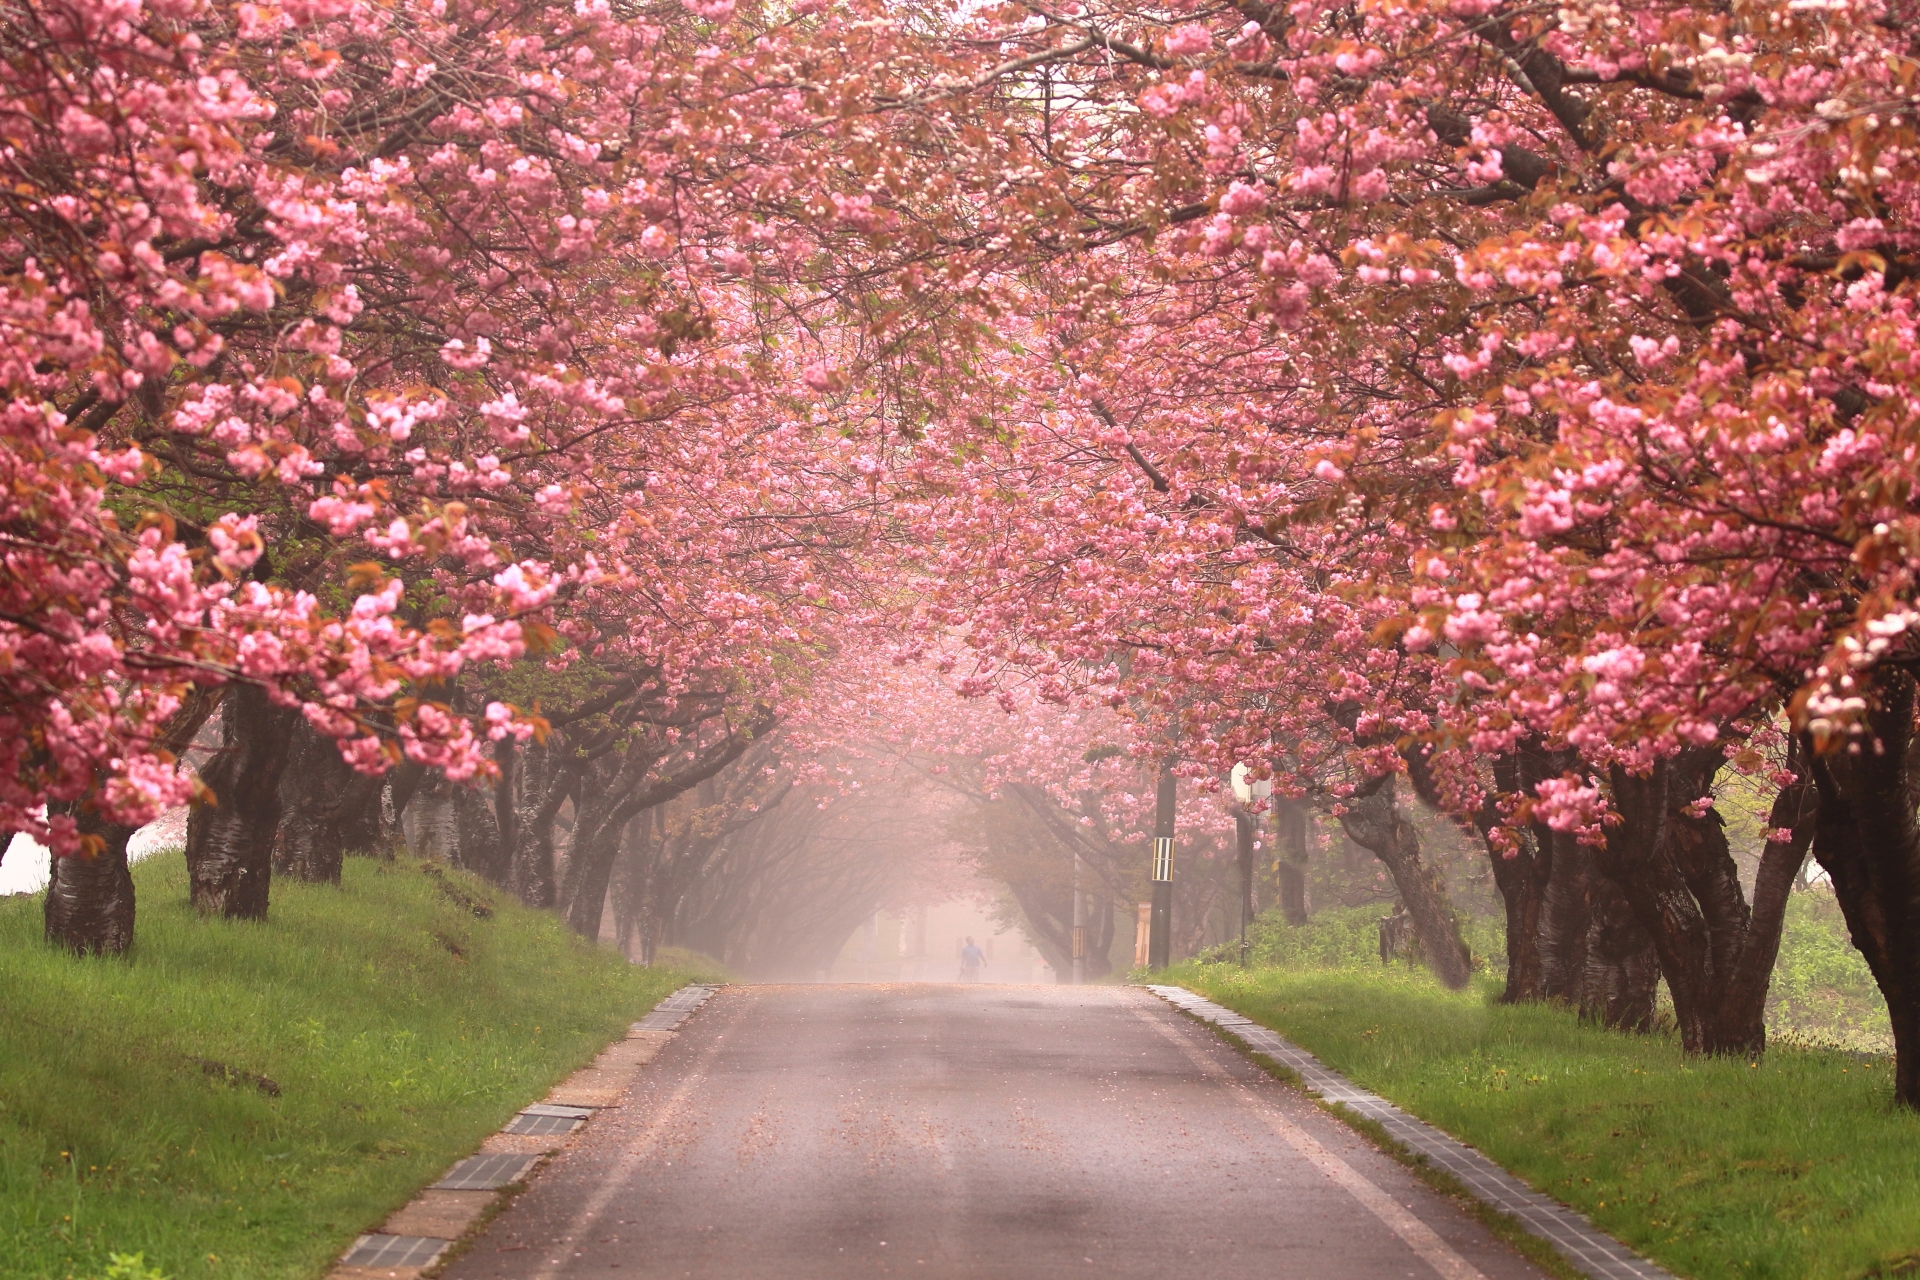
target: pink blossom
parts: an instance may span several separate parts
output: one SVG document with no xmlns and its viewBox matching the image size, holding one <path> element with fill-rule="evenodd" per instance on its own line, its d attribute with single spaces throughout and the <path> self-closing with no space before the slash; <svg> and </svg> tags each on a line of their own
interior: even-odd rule
<svg viewBox="0 0 1920 1280">
<path fill-rule="evenodd" d="M 1176 27 L 1168 34 L 1165 45 L 1167 53 L 1174 57 L 1185 57 L 1199 55 L 1211 49 L 1213 41 L 1212 33 L 1204 24 L 1188 23 Z"/>
</svg>

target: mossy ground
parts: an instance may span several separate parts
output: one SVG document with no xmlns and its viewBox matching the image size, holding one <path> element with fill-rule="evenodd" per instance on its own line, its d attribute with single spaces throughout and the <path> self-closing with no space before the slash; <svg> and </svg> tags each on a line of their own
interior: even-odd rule
<svg viewBox="0 0 1920 1280">
<path fill-rule="evenodd" d="M 636 967 L 569 934 L 553 915 L 522 909 L 505 895 L 455 873 L 427 875 L 417 863 L 350 859 L 340 888 L 276 882 L 267 924 L 202 920 L 187 906 L 184 861 L 174 853 L 138 865 L 139 940 L 128 958 L 79 960 L 42 944 L 38 897 L 0 901 L 0 1274 L 12 1280 L 95 1280 L 109 1272 L 109 1254 L 139 1254 L 174 1280 L 292 1280 L 320 1275 L 347 1244 L 603 1046 L 689 973 Z M 491 905 L 486 919 L 461 904 L 461 897 Z"/>
</svg>

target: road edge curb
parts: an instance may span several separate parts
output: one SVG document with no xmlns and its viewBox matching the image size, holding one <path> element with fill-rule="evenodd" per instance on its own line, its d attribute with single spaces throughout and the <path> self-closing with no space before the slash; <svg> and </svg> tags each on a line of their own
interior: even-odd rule
<svg viewBox="0 0 1920 1280">
<path fill-rule="evenodd" d="M 384 1220 L 379 1229 L 359 1235 L 327 1273 L 324 1280 L 417 1280 L 434 1275 L 459 1254 L 454 1247 L 487 1223 L 542 1170 L 553 1153 L 580 1134 L 601 1111 L 617 1107 L 636 1073 L 670 1042 L 681 1023 L 723 987 L 717 982 L 685 984 L 661 1000 L 591 1061 L 550 1090 L 543 1100 L 522 1108 L 508 1126 L 486 1138 L 472 1155 L 462 1159 Z"/>
</svg>

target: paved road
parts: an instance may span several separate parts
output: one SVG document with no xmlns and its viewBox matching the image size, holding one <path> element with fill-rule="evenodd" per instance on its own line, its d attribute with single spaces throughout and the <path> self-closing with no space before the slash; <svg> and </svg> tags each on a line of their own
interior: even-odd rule
<svg viewBox="0 0 1920 1280">
<path fill-rule="evenodd" d="M 554 1280 L 617 1276 L 801 1280 L 889 1275 L 1049 1280 L 1072 1275 L 1170 1280 L 1207 1276 L 1509 1280 L 1541 1274 L 1441 1197 L 1184 1016 L 1137 988 L 901 985 L 730 987 L 714 998 L 640 1076 L 628 1105 L 600 1117 L 447 1270 L 452 1280 Z"/>
</svg>

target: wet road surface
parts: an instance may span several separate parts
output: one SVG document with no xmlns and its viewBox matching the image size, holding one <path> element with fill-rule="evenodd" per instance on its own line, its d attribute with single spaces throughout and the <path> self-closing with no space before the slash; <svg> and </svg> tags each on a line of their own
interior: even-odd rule
<svg viewBox="0 0 1920 1280">
<path fill-rule="evenodd" d="M 1339 1280 L 1384 1277 L 1508 1280 L 1542 1275 L 1465 1214 L 1292 1090 L 1268 1078 L 1206 1029 L 1138 988 L 921 984 L 730 987 L 717 994 L 638 1078 L 626 1105 L 600 1115 L 444 1273 L 453 1280 L 574 1280 L 580 1276 L 825 1279 L 890 1275 L 999 1278 L 1260 1276 Z"/>
</svg>

